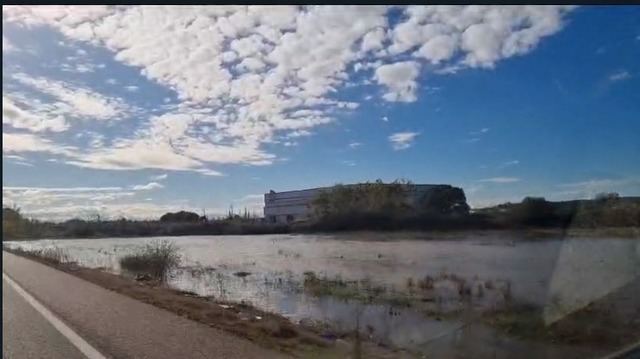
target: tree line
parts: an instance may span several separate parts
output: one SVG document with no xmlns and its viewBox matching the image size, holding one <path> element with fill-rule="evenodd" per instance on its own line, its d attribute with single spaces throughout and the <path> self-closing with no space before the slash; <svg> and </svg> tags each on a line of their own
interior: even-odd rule
<svg viewBox="0 0 640 359">
<path fill-rule="evenodd" d="M 255 234 L 355 230 L 430 230 L 501 229 L 570 227 L 587 228 L 612 227 L 640 227 L 640 197 L 621 197 L 615 193 L 603 193 L 590 200 L 581 200 L 553 202 L 537 197 L 526 197 L 519 203 L 507 203 L 482 209 L 470 210 L 463 189 L 447 185 L 438 185 L 425 192 L 409 181 L 399 180 L 389 183 L 379 181 L 347 185 L 338 184 L 320 193 L 311 204 L 312 219 L 302 223 L 282 224 L 267 223 L 264 219 L 230 214 L 226 218 L 210 219 L 192 212 L 183 211 L 165 214 L 157 220 L 131 220 L 123 218 L 115 220 L 103 220 L 98 217 L 91 220 L 73 219 L 59 223 L 43 221 L 28 218 L 16 207 L 3 207 L 3 240 L 13 240 L 43 238 L 76 238 L 142 236 L 211 235 L 226 234 Z"/>
</svg>

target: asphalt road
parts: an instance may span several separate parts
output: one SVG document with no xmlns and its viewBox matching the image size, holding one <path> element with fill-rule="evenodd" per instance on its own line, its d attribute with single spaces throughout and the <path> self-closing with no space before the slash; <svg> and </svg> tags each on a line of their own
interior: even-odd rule
<svg viewBox="0 0 640 359">
<path fill-rule="evenodd" d="M 2 325 L 3 337 L 3 358 L 8 359 L 14 358 L 27 359 L 33 358 L 64 359 L 80 359 L 84 357 L 57 329 L 39 313 L 3 279 L 2 284 L 2 313 L 3 321 Z"/>
<path fill-rule="evenodd" d="M 282 354 L 265 349 L 249 341 L 176 315 L 167 311 L 105 289 L 68 274 L 35 262 L 3 252 L 3 271 L 25 291 L 32 296 L 90 345 L 107 358 L 279 358 Z M 80 358 L 85 357 L 41 315 L 3 280 L 3 358 Z"/>
</svg>

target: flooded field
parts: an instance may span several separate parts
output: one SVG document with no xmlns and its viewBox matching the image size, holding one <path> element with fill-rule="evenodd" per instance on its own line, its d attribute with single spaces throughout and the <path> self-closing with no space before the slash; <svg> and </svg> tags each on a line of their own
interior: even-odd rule
<svg viewBox="0 0 640 359">
<path fill-rule="evenodd" d="M 509 339 L 475 319 L 484 313 L 514 306 L 539 310 L 546 324 L 552 323 L 621 288 L 640 276 L 640 241 L 631 239 L 595 238 L 521 238 L 515 233 L 482 232 L 478 233 L 437 235 L 421 234 L 262 235 L 258 236 L 190 236 L 169 238 L 181 248 L 182 266 L 170 275 L 169 284 L 175 288 L 225 300 L 249 302 L 258 307 L 285 315 L 295 322 L 325 327 L 327 337 L 357 329 L 379 343 L 429 354 L 442 353 L 443 348 L 469 345 L 490 349 L 498 356 L 526 349 L 531 356 L 566 356 L 568 352 L 580 357 L 579 351 L 566 351 L 557 344 L 552 352 L 546 347 L 516 339 Z M 84 266 L 120 273 L 118 258 L 157 238 L 114 238 L 112 239 L 48 240 L 8 243 L 25 249 L 55 246 L 65 249 L 73 260 Z"/>
</svg>

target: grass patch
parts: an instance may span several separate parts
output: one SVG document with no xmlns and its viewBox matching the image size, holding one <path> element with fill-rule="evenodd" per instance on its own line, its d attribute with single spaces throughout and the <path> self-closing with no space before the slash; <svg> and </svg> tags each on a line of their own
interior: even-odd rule
<svg viewBox="0 0 640 359">
<path fill-rule="evenodd" d="M 515 306 L 501 310 L 486 312 L 483 316 L 484 322 L 508 334 L 521 338 L 543 338 L 548 336 L 547 329 L 542 318 L 543 314 L 541 309 L 531 306 L 522 305 Z"/>
<path fill-rule="evenodd" d="M 135 253 L 122 257 L 119 261 L 121 268 L 127 271 L 138 274 L 146 274 L 157 280 L 165 282 L 170 271 L 175 268 L 180 264 L 181 258 L 179 253 L 179 249 L 173 242 L 166 240 L 156 241 L 146 245 Z"/>
<path fill-rule="evenodd" d="M 317 297 L 326 296 L 330 296 L 344 300 L 355 300 L 366 303 L 371 303 L 375 301 L 385 301 L 380 299 L 387 290 L 379 286 L 373 286 L 370 282 L 365 280 L 361 281 L 348 281 L 338 277 L 332 279 L 324 277 L 320 278 L 313 272 L 304 272 L 305 276 L 303 286 L 305 292 Z"/>
<path fill-rule="evenodd" d="M 50 264 L 58 265 L 71 262 L 70 257 L 66 250 L 55 246 L 41 249 L 35 249 L 29 250 L 19 247 L 13 248 L 3 245 L 3 250 L 19 255 L 27 257 L 35 258 Z"/>
</svg>

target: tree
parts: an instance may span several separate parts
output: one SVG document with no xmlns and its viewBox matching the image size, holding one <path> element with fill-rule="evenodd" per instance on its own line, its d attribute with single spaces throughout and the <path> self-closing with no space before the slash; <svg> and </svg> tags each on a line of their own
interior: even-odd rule
<svg viewBox="0 0 640 359">
<path fill-rule="evenodd" d="M 11 207 L 13 208 L 7 207 L 3 208 L 2 218 L 3 240 L 10 240 L 24 234 L 24 228 L 25 218 L 21 215 L 19 207 Z"/>
<path fill-rule="evenodd" d="M 338 184 L 329 189 L 323 191 L 317 196 L 313 202 L 313 207 L 316 214 L 321 217 L 332 215 L 339 215 L 360 213 L 379 214 L 383 213 L 391 215 L 394 215 L 406 209 L 406 194 L 408 186 L 412 185 L 407 181 L 395 181 L 389 184 L 385 184 L 380 179 L 373 183 L 368 182 L 351 185 L 344 185 Z"/>
<path fill-rule="evenodd" d="M 428 191 L 422 198 L 419 203 L 419 208 L 428 213 L 433 213 L 449 215 L 450 214 L 468 214 L 470 209 L 470 208 L 466 201 L 466 197 L 463 190 L 460 188 L 449 186 L 438 186 Z"/>
<path fill-rule="evenodd" d="M 595 200 L 600 202 L 604 202 L 612 200 L 616 200 L 620 198 L 619 194 L 615 192 L 611 192 L 607 193 L 608 192 L 601 192 L 603 193 L 599 193 L 595 196 Z"/>
<path fill-rule="evenodd" d="M 5 207 L 3 208 L 3 212 L 2 214 L 3 220 L 10 221 L 18 221 L 23 220 L 23 218 L 20 212 L 20 208 L 19 208 L 15 206 L 13 207 Z"/>
<path fill-rule="evenodd" d="M 542 197 L 525 197 L 522 202 L 513 209 L 511 214 L 514 221 L 521 224 L 528 225 L 545 225 L 552 224 L 556 219 L 553 204 Z"/>
<path fill-rule="evenodd" d="M 203 217 L 200 217 L 197 213 L 185 211 L 180 211 L 173 213 L 169 212 L 160 217 L 160 221 L 163 222 L 176 223 L 180 223 L 184 222 L 191 223 L 199 222 L 203 220 Z"/>
</svg>

